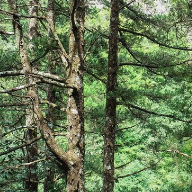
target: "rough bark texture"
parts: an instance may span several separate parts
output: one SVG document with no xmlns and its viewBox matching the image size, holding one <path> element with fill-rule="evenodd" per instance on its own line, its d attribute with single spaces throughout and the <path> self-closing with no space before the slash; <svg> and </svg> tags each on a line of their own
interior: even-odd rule
<svg viewBox="0 0 192 192">
<path fill-rule="evenodd" d="M 60 162 L 62 163 L 64 171 L 65 172 L 72 163 L 73 165 L 72 161 L 69 161 L 69 156 L 58 144 L 55 140 L 53 134 L 46 123 L 46 122 L 42 113 L 39 103 L 37 92 L 32 86 L 28 91 L 27 97 L 30 99 L 33 104 L 33 109 L 38 119 L 38 126 L 40 130 L 41 134 L 47 145 L 51 151 Z M 23 67 L 23 70 L 27 84 L 31 83 L 33 84 L 34 79 L 30 77 L 32 73 L 32 70 L 30 61 L 24 41 L 23 33 L 21 24 L 20 23 L 19 18 L 17 14 L 13 15 L 13 22 L 16 39 L 16 44 L 18 45 L 21 63 Z M 16 13 L 17 13 L 16 5 L 15 0 L 8 0 L 10 9 L 11 12 Z"/>
<path fill-rule="evenodd" d="M 29 39 L 32 40 L 33 38 L 38 36 L 38 23 L 36 18 L 30 18 L 29 27 Z M 38 1 L 40 0 L 30 0 L 29 15 L 34 16 L 38 16 Z"/>
<path fill-rule="evenodd" d="M 54 168 L 52 167 L 47 167 L 45 171 L 46 177 L 44 181 L 44 192 L 48 192 L 52 190 L 53 190 L 54 186 L 54 173 L 55 175 Z M 53 26 L 55 26 L 54 17 L 54 7 L 55 1 L 53 0 L 48 0 L 48 7 L 47 9 L 48 13 L 47 18 L 49 21 L 49 22 L 53 23 Z M 48 110 L 47 119 L 47 120 L 51 126 L 52 132 L 54 132 L 55 116 L 55 111 L 53 106 L 49 106 Z M 48 87 L 47 96 L 47 100 L 52 103 L 54 103 L 56 102 L 56 98 L 54 86 L 53 85 L 49 85 Z M 49 54 L 49 69 L 48 69 L 51 74 L 55 74 L 55 61 L 52 61 L 52 58 L 54 58 L 54 54 L 55 53 L 51 52 Z M 49 36 L 51 35 L 51 31 L 49 28 L 48 31 Z M 49 159 L 49 149 L 47 149 L 47 155 Z"/>
<path fill-rule="evenodd" d="M 26 132 L 25 133 L 25 139 L 28 143 L 29 142 L 37 137 L 37 133 L 36 124 L 37 118 L 36 120 L 34 112 L 33 110 L 33 106 L 31 102 L 31 105 L 28 106 L 26 110 L 26 126 L 28 126 L 28 128 Z M 38 186 L 37 167 L 37 163 L 35 163 L 27 167 L 28 171 L 27 175 L 27 179 L 25 182 L 25 189 L 29 191 L 38 191 Z M 31 145 L 27 146 L 27 160 L 28 164 L 30 162 L 36 161 L 38 156 L 38 147 L 36 142 Z M 37 37 L 37 22 L 36 18 L 32 18 L 30 19 L 29 28 L 29 39 L 32 40 L 36 37 Z M 38 4 L 37 0 L 31 0 L 30 3 L 29 11 L 29 15 L 32 15 L 37 16 L 38 14 Z M 32 41 L 30 41 L 29 46 L 31 51 L 35 50 L 34 49 Z M 27 81 L 32 82 L 34 82 L 33 81 L 32 77 L 28 77 Z M 31 89 L 28 89 L 28 93 L 30 90 Z M 35 89 L 35 87 L 31 88 L 34 89 Z"/>
<path fill-rule="evenodd" d="M 106 121 L 104 139 L 104 146 L 103 167 L 103 191 L 106 192 L 112 192 L 114 188 L 114 159 L 115 137 L 116 115 L 116 97 L 115 93 L 117 84 L 117 82 L 118 50 L 118 35 L 119 13 L 119 0 L 112 0 L 111 3 L 110 27 L 109 46 L 108 67 L 108 75 L 106 99 Z"/>
<path fill-rule="evenodd" d="M 84 61 L 83 57 L 84 37 L 84 15 L 85 13 L 84 0 L 71 0 L 70 4 L 71 12 L 71 25 L 70 34 L 69 57 L 63 48 L 57 35 L 54 30 L 54 25 L 50 22 L 49 17 L 47 20 L 49 24 L 51 31 L 53 35 L 57 41 L 61 52 L 61 58 L 67 57 L 62 60 L 65 64 L 68 63 L 67 72 L 67 78 L 66 82 L 68 88 L 67 116 L 68 124 L 68 151 L 66 152 L 58 145 L 51 130 L 48 126 L 46 122 L 40 107 L 37 92 L 34 86 L 27 89 L 27 96 L 30 100 L 32 104 L 34 112 L 38 119 L 37 124 L 40 130 L 42 137 L 45 141 L 48 147 L 57 159 L 62 164 L 63 168 L 63 172 L 67 174 L 67 181 L 66 192 L 82 192 L 85 190 L 84 187 L 84 112 L 83 79 L 83 65 Z M 32 68 L 28 53 L 25 44 L 24 40 L 22 27 L 20 23 L 18 15 L 14 13 L 13 18 L 13 21 L 16 39 L 16 44 L 18 45 L 21 63 L 23 68 L 23 72 L 25 77 L 26 83 L 34 85 L 36 81 L 32 77 Z M 16 5 L 14 0 L 9 0 L 10 12 L 17 13 Z"/>
<path fill-rule="evenodd" d="M 83 59 L 84 39 L 84 18 L 85 10 L 84 0 L 71 0 L 70 4 L 71 18 L 70 16 L 71 22 L 70 36 L 69 53 L 69 65 L 67 71 L 67 82 L 69 86 L 73 86 L 73 89 L 68 89 L 67 115 L 68 125 L 68 154 L 73 157 L 73 162 L 69 168 L 67 175 L 67 183 L 66 192 L 80 192 L 84 191 L 84 107 L 83 84 L 83 63 L 84 63 Z"/>
<path fill-rule="evenodd" d="M 25 80 L 27 84 L 31 84 L 34 81 L 30 74 L 32 70 L 30 63 L 28 55 L 27 57 L 27 52 L 26 48 L 24 44 L 24 39 L 22 31 L 22 28 L 20 24 L 19 18 L 17 15 L 13 15 L 13 23 L 15 35 L 16 43 L 19 49 L 19 52 L 23 69 L 25 76 Z M 35 138 L 37 137 L 37 133 L 34 127 L 35 123 L 35 116 L 33 111 L 33 107 L 32 102 L 28 107 L 26 111 L 26 126 L 28 126 L 28 129 L 25 134 L 25 138 L 27 142 L 29 142 Z M 28 167 L 28 171 L 27 178 L 25 182 L 25 189 L 29 190 L 30 191 L 37 191 L 38 189 L 38 180 L 36 172 L 37 166 L 36 162 L 35 164 L 31 165 Z M 27 162 L 31 162 L 36 160 L 38 154 L 37 149 L 37 145 L 38 144 L 34 143 L 33 144 L 27 147 Z M 8 0 L 10 11 L 16 14 L 17 14 L 17 8 L 15 0 Z M 29 96 L 31 91 L 36 88 L 34 87 L 29 87 L 27 90 L 27 95 Z M 30 23 L 29 29 L 33 27 L 33 23 Z M 31 6 L 33 7 L 32 3 Z"/>
</svg>

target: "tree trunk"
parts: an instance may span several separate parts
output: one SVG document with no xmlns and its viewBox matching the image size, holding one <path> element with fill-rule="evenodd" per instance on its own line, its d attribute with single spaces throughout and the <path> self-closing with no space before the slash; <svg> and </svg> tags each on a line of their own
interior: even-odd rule
<svg viewBox="0 0 192 192">
<path fill-rule="evenodd" d="M 28 128 L 26 132 L 25 133 L 25 138 L 26 142 L 29 142 L 37 137 L 37 132 L 36 125 L 37 118 L 36 120 L 32 105 L 29 105 L 26 110 L 26 125 Z M 34 164 L 27 166 L 27 179 L 25 182 L 25 189 L 29 191 L 38 191 L 38 186 L 37 167 L 37 163 L 34 163 Z M 30 40 L 29 47 L 32 53 L 33 50 L 34 51 L 33 43 L 32 42 L 33 38 L 37 37 L 37 20 L 36 18 L 32 18 L 30 19 L 29 28 L 29 38 Z M 38 147 L 36 142 L 31 145 L 27 146 L 27 161 L 28 163 L 37 160 L 38 152 Z M 38 14 L 38 1 L 36 0 L 31 0 L 30 2 L 29 15 L 32 15 L 37 16 Z M 28 78 L 27 81 L 31 81 L 32 82 L 33 80 Z M 30 90 L 31 89 L 28 89 L 28 93 Z"/>
<path fill-rule="evenodd" d="M 22 30 L 22 26 L 20 24 L 19 18 L 17 15 L 17 8 L 16 1 L 14 0 L 8 0 L 9 5 L 10 9 L 11 12 L 14 13 L 13 18 L 13 26 L 14 28 L 16 45 L 18 46 L 20 57 L 23 68 L 23 69 L 25 76 L 25 80 L 27 84 L 31 84 L 34 81 L 30 74 L 32 71 L 32 66 L 31 68 L 29 57 L 28 57 L 26 48 L 24 44 L 24 39 Z M 37 133 L 35 127 L 34 129 L 35 121 L 35 116 L 33 110 L 33 106 L 32 101 L 28 106 L 26 112 L 26 125 L 28 126 L 28 130 L 26 132 L 26 137 L 25 135 L 26 142 L 28 142 L 33 139 L 37 137 Z M 26 189 L 30 191 L 37 191 L 38 189 L 38 184 L 37 171 L 36 173 L 37 168 L 37 164 L 35 162 L 34 164 L 29 166 L 28 169 L 27 179 L 25 182 L 25 189 Z M 35 143 L 30 146 L 27 147 L 27 161 L 30 162 L 35 161 L 37 157 L 38 153 L 37 152 L 37 143 L 36 145 Z M 34 10 L 34 5 L 38 2 L 34 1 L 31 1 L 31 5 L 30 10 L 31 14 L 37 14 L 37 6 Z M 34 20 L 32 23 L 30 20 L 30 27 L 29 25 L 30 30 L 37 31 L 36 24 L 34 29 Z M 35 87 L 34 86 L 27 88 L 27 95 L 29 96 L 31 91 L 35 89 Z M 34 32 L 32 36 L 30 31 L 29 35 L 31 39 L 32 37 L 33 39 Z"/>
<path fill-rule="evenodd" d="M 83 84 L 83 66 L 84 60 L 83 56 L 84 50 L 84 23 L 85 9 L 84 0 L 71 0 L 70 4 L 71 22 L 70 36 L 69 51 L 69 65 L 67 71 L 67 81 L 68 85 L 74 87 L 73 89 L 68 89 L 67 115 L 68 125 L 68 154 L 72 153 L 75 161 L 69 168 L 67 175 L 67 183 L 66 192 L 80 192 L 84 191 L 84 107 Z"/>
<path fill-rule="evenodd" d="M 66 53 L 56 33 L 55 33 L 53 24 L 47 19 L 51 30 L 60 48 L 61 58 L 63 62 L 68 63 L 67 72 L 67 77 L 66 82 L 68 89 L 67 115 L 68 125 L 68 151 L 66 152 L 60 147 L 56 141 L 52 132 L 48 126 L 46 122 L 41 109 L 39 103 L 37 92 L 34 86 L 28 88 L 27 95 L 31 102 L 33 107 L 34 112 L 38 119 L 37 123 L 41 133 L 42 138 L 44 139 L 48 147 L 57 159 L 57 160 L 61 162 L 63 167 L 63 172 L 67 174 L 67 181 L 66 192 L 84 192 L 84 112 L 83 79 L 83 69 L 84 57 L 83 53 L 84 43 L 84 19 L 85 11 L 84 0 L 71 0 L 70 4 L 71 16 L 70 42 L 69 45 L 69 57 Z M 34 84 L 35 80 L 32 76 L 32 68 L 28 53 L 25 45 L 22 27 L 20 23 L 19 18 L 15 4 L 15 0 L 8 0 L 9 2 L 10 10 L 13 14 L 13 21 L 16 39 L 16 43 L 19 49 L 21 64 L 22 64 L 26 82 L 28 84 Z"/>
<path fill-rule="evenodd" d="M 54 168 L 50 166 L 48 167 L 46 167 L 45 173 L 44 188 L 44 192 L 48 192 L 52 190 L 53 190 L 54 186 L 54 173 L 55 175 Z M 53 26 L 55 26 L 54 15 L 54 8 L 55 0 L 48 0 L 48 9 L 47 7 L 48 14 L 48 18 L 49 22 L 53 23 Z M 54 132 L 55 116 L 55 111 L 53 107 L 54 106 L 49 106 L 48 110 L 47 119 L 47 120 L 51 126 L 52 132 Z M 47 98 L 48 101 L 52 103 L 54 103 L 56 102 L 56 98 L 54 86 L 52 85 L 48 85 Z M 53 57 L 54 59 L 54 54 L 55 53 L 51 52 L 49 54 L 49 64 L 48 69 L 51 74 L 55 74 L 55 61 L 52 61 Z M 45 155 L 49 157 L 49 150 L 46 146 L 47 154 Z M 52 30 L 48 29 L 48 35 L 51 36 L 51 31 Z"/>
<path fill-rule="evenodd" d="M 115 93 L 117 85 L 117 80 L 118 58 L 118 36 L 119 14 L 119 0 L 112 0 L 111 3 L 110 27 L 109 46 L 108 67 L 108 78 L 107 82 L 106 103 L 106 122 L 104 136 L 104 146 L 103 167 L 103 191 L 106 192 L 112 192 L 114 189 L 114 157 L 115 141 L 115 137 L 116 115 L 116 93 Z"/>
</svg>

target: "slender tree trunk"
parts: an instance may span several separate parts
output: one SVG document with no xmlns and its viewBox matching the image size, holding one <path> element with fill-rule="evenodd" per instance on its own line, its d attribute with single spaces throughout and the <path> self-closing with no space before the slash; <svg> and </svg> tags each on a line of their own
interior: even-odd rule
<svg viewBox="0 0 192 192">
<path fill-rule="evenodd" d="M 34 81 L 30 74 L 32 72 L 32 68 L 30 65 L 29 57 L 27 56 L 27 52 L 26 48 L 24 44 L 24 39 L 22 30 L 22 26 L 20 24 L 19 18 L 17 15 L 17 5 L 15 0 L 8 0 L 9 5 L 11 13 L 15 13 L 13 16 L 13 23 L 15 34 L 16 43 L 18 47 L 22 65 L 23 65 L 23 69 L 25 76 L 25 80 L 27 84 L 31 84 Z M 26 111 L 26 125 L 28 126 L 28 130 L 26 132 L 26 136 L 25 138 L 27 142 L 37 137 L 37 133 L 35 127 L 35 116 L 33 111 L 33 107 L 32 102 L 30 106 L 29 104 L 28 107 Z M 37 168 L 37 164 L 36 163 L 34 164 L 29 166 L 28 169 L 27 179 L 25 182 L 25 188 L 29 191 L 37 191 L 38 189 L 38 184 L 37 171 L 36 173 Z M 38 153 L 37 152 L 37 144 L 31 144 L 33 145 L 27 147 L 27 161 L 30 162 L 35 161 L 37 157 Z M 31 33 L 32 30 L 35 31 L 37 30 L 37 27 L 34 21 L 35 20 L 31 21 L 30 20 L 30 24 L 29 28 L 30 28 L 29 36 L 32 40 L 34 34 L 36 33 Z M 30 10 L 31 14 L 37 14 L 37 7 L 35 7 L 36 1 L 30 1 L 31 5 Z M 27 95 L 30 95 L 30 92 L 36 88 L 34 87 L 29 87 L 27 90 Z"/>
<path fill-rule="evenodd" d="M 67 71 L 67 81 L 68 85 L 74 87 L 73 89 L 68 89 L 67 115 L 68 125 L 68 153 L 74 153 L 75 162 L 69 168 L 67 175 L 67 183 L 66 192 L 80 192 L 84 191 L 84 107 L 83 84 L 83 66 L 84 60 L 83 56 L 84 50 L 84 23 L 85 9 L 84 0 L 71 0 L 70 4 L 71 22 L 70 36 L 69 51 L 69 65 Z"/>
<path fill-rule="evenodd" d="M 34 112 L 38 119 L 37 123 L 41 133 L 41 135 L 45 141 L 47 145 L 51 151 L 58 160 L 58 161 L 62 163 L 63 169 L 64 172 L 68 172 L 67 171 L 70 166 L 70 165 L 74 163 L 72 160 L 73 159 L 72 154 L 73 153 L 69 154 L 62 149 L 58 144 L 55 139 L 52 132 L 49 128 L 46 122 L 40 107 L 37 92 L 34 86 L 28 87 L 27 94 L 26 98 L 30 99 L 31 103 L 32 103 Z M 11 13 L 13 13 L 13 24 L 15 33 L 16 45 L 18 46 L 21 64 L 22 64 L 24 74 L 26 82 L 28 85 L 32 84 L 32 86 L 35 82 L 34 78 L 32 78 L 32 70 L 31 63 L 29 57 L 24 40 L 22 26 L 20 23 L 19 17 L 17 12 L 16 1 L 14 0 L 8 0 L 9 5 Z"/>
<path fill-rule="evenodd" d="M 106 103 L 106 121 L 104 137 L 104 146 L 103 167 L 103 191 L 106 192 L 112 192 L 114 189 L 114 157 L 115 141 L 115 137 L 116 115 L 116 97 L 115 93 L 117 85 L 117 80 L 118 58 L 118 36 L 119 14 L 119 0 L 112 0 L 111 3 L 110 27 L 109 46 L 108 67 L 108 78 L 107 82 Z"/>
<path fill-rule="evenodd" d="M 54 173 L 55 175 L 54 168 L 52 167 L 47 167 L 45 171 L 46 175 L 45 174 L 44 187 L 44 192 L 48 192 L 52 190 L 54 187 Z M 54 15 L 54 8 L 55 0 L 48 0 L 48 7 L 47 12 L 48 10 L 48 16 L 47 18 L 51 24 L 52 22 L 54 27 L 55 26 Z M 53 107 L 51 106 L 50 105 L 48 109 L 47 120 L 51 126 L 52 132 L 54 132 L 55 117 L 54 113 L 55 111 Z M 47 98 L 47 99 L 49 102 L 54 103 L 56 102 L 56 98 L 54 86 L 52 85 L 48 85 Z M 49 52 L 49 64 L 48 69 L 51 74 L 55 74 L 55 61 L 52 61 L 54 54 L 52 51 L 50 54 Z M 49 36 L 51 35 L 51 31 L 49 28 L 48 30 L 48 34 Z M 49 150 L 47 147 L 47 156 L 49 156 Z"/>
<path fill-rule="evenodd" d="M 37 119 L 35 117 L 32 104 L 31 106 L 30 104 L 26 110 L 26 126 L 28 126 L 28 128 L 26 132 L 25 133 L 25 139 L 28 143 L 29 142 L 37 137 L 37 133 L 36 124 Z M 25 182 L 25 189 L 29 191 L 38 191 L 38 184 L 37 167 L 37 163 L 35 163 L 27 167 L 27 171 L 28 171 L 27 175 L 27 179 Z M 34 48 L 32 40 L 36 37 L 37 37 L 37 22 L 36 18 L 32 18 L 30 19 L 29 28 L 29 38 L 30 40 L 29 47 L 32 53 L 34 50 Z M 38 152 L 38 147 L 36 142 L 31 145 L 27 147 L 27 161 L 28 163 L 37 160 Z M 31 0 L 30 3 L 29 11 L 29 15 L 32 15 L 37 16 L 38 14 L 38 1 L 36 0 Z M 28 78 L 27 81 L 31 81 L 32 82 L 33 80 Z M 28 89 L 28 93 L 30 90 L 31 89 Z"/>
</svg>

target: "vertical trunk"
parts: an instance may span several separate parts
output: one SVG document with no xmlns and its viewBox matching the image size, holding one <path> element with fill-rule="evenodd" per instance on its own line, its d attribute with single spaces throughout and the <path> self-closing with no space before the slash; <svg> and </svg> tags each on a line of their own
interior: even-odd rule
<svg viewBox="0 0 192 192">
<path fill-rule="evenodd" d="M 52 190 L 54 187 L 54 171 L 53 167 L 47 167 L 46 170 L 44 184 L 44 192 L 48 192 Z M 55 0 L 48 0 L 48 7 L 47 12 L 48 10 L 48 16 L 47 18 L 51 24 L 52 23 L 54 27 L 55 26 L 54 17 L 54 6 Z M 55 117 L 54 112 L 54 108 L 51 106 L 50 105 L 48 109 L 47 120 L 51 126 L 52 130 L 53 133 L 54 131 Z M 55 86 L 49 85 L 48 86 L 47 98 L 49 102 L 54 103 L 56 102 L 55 95 L 56 97 L 54 87 Z M 53 56 L 54 58 L 54 54 L 52 51 L 49 55 L 49 64 L 48 69 L 51 74 L 55 74 L 55 61 L 52 61 Z M 49 28 L 48 30 L 48 34 L 50 37 L 51 33 L 51 31 Z M 49 156 L 49 150 L 47 147 L 47 156 Z"/>
<path fill-rule="evenodd" d="M 74 157 L 73 163 L 69 168 L 67 175 L 67 183 L 66 192 L 80 192 L 84 191 L 84 107 L 83 84 L 83 65 L 84 61 L 83 57 L 84 47 L 84 23 L 85 9 L 84 0 L 71 0 L 70 4 L 71 22 L 70 36 L 69 51 L 69 66 L 67 70 L 67 81 L 68 85 L 74 87 L 73 89 L 68 89 L 67 115 L 68 125 L 68 154 L 70 154 Z"/>
<path fill-rule="evenodd" d="M 37 119 L 35 119 L 35 115 L 33 110 L 33 106 L 31 105 L 27 107 L 26 112 L 26 126 L 28 126 L 28 128 L 26 132 L 25 133 L 25 139 L 28 143 L 29 142 L 35 138 L 37 137 L 37 133 L 36 124 Z M 38 186 L 37 167 L 37 163 L 35 163 L 33 164 L 28 166 L 27 169 L 27 178 L 25 182 L 25 189 L 29 191 L 38 191 Z M 29 28 L 29 37 L 30 41 L 29 46 L 31 51 L 34 51 L 33 43 L 32 42 L 33 38 L 37 37 L 37 22 L 36 18 L 32 18 L 30 19 Z M 33 143 L 33 144 L 27 147 L 27 161 L 28 163 L 37 160 L 38 152 L 38 148 L 37 143 Z M 30 0 L 29 15 L 32 15 L 37 16 L 38 14 L 38 4 L 37 0 Z M 26 80 L 32 83 L 33 79 L 27 78 Z M 28 89 L 28 94 L 30 90 L 31 89 Z"/>
<path fill-rule="evenodd" d="M 103 167 L 103 191 L 106 192 L 112 192 L 114 189 L 114 159 L 115 137 L 116 115 L 116 97 L 115 93 L 117 84 L 117 82 L 118 50 L 118 36 L 119 14 L 119 0 L 112 0 L 111 3 L 110 27 L 109 46 L 108 67 L 108 78 L 107 82 L 106 103 L 106 121 L 104 139 L 104 146 Z"/>
</svg>

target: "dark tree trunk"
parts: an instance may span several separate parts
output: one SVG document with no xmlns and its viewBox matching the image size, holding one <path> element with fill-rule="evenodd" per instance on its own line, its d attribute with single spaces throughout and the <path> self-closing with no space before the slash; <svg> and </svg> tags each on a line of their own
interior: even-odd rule
<svg viewBox="0 0 192 192">
<path fill-rule="evenodd" d="M 109 46 L 108 67 L 108 78 L 107 82 L 106 103 L 106 122 L 104 136 L 104 146 L 103 167 L 103 191 L 106 192 L 112 192 L 114 188 L 114 158 L 115 138 L 116 116 L 116 93 L 115 93 L 117 85 L 117 80 L 118 58 L 118 42 L 119 8 L 119 0 L 112 0 L 111 3 L 110 27 Z"/>
</svg>

